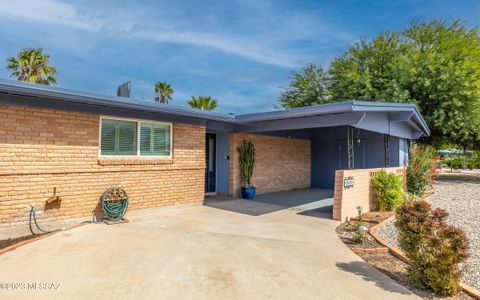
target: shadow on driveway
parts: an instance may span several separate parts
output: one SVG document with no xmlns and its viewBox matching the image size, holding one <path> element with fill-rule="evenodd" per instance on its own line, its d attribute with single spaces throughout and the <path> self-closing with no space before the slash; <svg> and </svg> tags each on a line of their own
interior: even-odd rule
<svg viewBox="0 0 480 300">
<path fill-rule="evenodd" d="M 204 203 L 205 206 L 253 216 L 258 216 L 286 209 L 291 209 L 297 211 L 302 215 L 331 219 L 333 204 L 333 190 L 325 189 L 318 189 L 313 188 L 309 189 L 303 189 L 262 194 L 256 196 L 254 200 L 248 200 L 237 198 L 215 197 L 207 197 Z"/>
<path fill-rule="evenodd" d="M 363 280 L 376 283 L 376 285 L 384 290 L 394 293 L 397 293 L 405 295 L 414 295 L 414 293 L 393 281 L 394 280 L 379 280 L 378 276 L 373 276 L 376 275 L 371 273 L 374 271 L 370 265 L 365 262 L 354 261 L 349 263 L 336 263 L 336 265 L 339 269 L 361 276 Z"/>
</svg>

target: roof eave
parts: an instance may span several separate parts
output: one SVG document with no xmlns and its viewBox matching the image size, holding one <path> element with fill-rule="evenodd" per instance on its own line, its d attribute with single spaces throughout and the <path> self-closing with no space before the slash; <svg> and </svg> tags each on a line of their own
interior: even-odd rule
<svg viewBox="0 0 480 300">
<path fill-rule="evenodd" d="M 162 104 L 161 103 L 149 104 L 138 101 L 127 100 L 121 97 L 109 96 L 81 93 L 64 89 L 56 88 L 53 92 L 51 87 L 45 87 L 37 85 L 20 82 L 16 84 L 6 80 L 0 79 L 0 92 L 6 94 L 39 98 L 44 98 L 79 104 L 83 104 L 92 105 L 109 108 L 111 107 L 129 109 L 139 111 L 144 111 L 175 115 L 216 121 L 233 123 L 235 120 L 233 116 L 222 114 L 207 112 L 200 110 L 186 108 L 178 106 Z"/>
<path fill-rule="evenodd" d="M 387 109 L 392 112 L 397 111 L 410 111 L 414 113 L 414 117 L 418 120 L 422 128 L 422 135 L 426 137 L 430 136 L 431 132 L 426 122 L 420 112 L 418 108 L 415 104 L 399 103 L 374 102 L 357 101 L 352 101 L 353 105 L 353 111 L 383 111 Z"/>
<path fill-rule="evenodd" d="M 325 104 L 321 105 L 311 106 L 274 111 L 259 113 L 248 114 L 238 115 L 235 118 L 236 122 L 241 124 L 245 123 L 267 121 L 283 119 L 298 118 L 306 117 L 329 114 L 334 114 L 341 113 L 352 112 L 353 104 L 350 100 L 349 102 L 342 102 Z"/>
</svg>

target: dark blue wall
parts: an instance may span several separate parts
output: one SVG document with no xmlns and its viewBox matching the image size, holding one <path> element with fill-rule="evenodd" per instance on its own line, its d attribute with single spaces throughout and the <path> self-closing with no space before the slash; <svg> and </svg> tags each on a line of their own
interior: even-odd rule
<svg viewBox="0 0 480 300">
<path fill-rule="evenodd" d="M 311 183 L 312 187 L 321 188 L 328 188 L 332 189 L 334 186 L 335 170 L 339 169 L 347 169 L 347 147 L 346 139 L 337 139 L 319 132 L 312 135 L 311 144 L 312 157 L 311 158 Z M 354 167 L 358 169 L 365 168 L 377 168 L 385 166 L 384 143 L 384 136 L 381 134 L 364 133 L 355 136 L 354 161 Z M 390 166 L 396 166 L 403 165 L 406 148 L 406 141 L 398 138 L 390 137 Z M 340 130 L 338 137 L 343 134 Z M 361 143 L 356 143 L 359 138 Z"/>
<path fill-rule="evenodd" d="M 366 168 L 377 168 L 385 166 L 384 143 L 384 139 L 383 135 L 380 135 L 376 137 L 370 137 L 365 140 L 366 163 L 365 164 Z"/>
<path fill-rule="evenodd" d="M 335 171 L 337 168 L 338 161 L 337 150 L 337 140 L 331 139 L 325 139 L 313 138 L 311 141 L 311 149 L 312 153 L 311 164 L 311 183 L 312 187 L 321 188 L 333 188 L 334 184 Z"/>
<path fill-rule="evenodd" d="M 399 138 L 396 138 L 390 137 L 390 166 L 392 167 L 399 166 L 400 158 L 399 159 L 400 153 L 399 142 Z"/>
</svg>

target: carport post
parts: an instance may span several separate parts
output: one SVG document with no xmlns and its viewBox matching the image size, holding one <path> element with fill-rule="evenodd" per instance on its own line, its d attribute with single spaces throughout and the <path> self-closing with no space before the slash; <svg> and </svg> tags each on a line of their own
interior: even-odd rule
<svg viewBox="0 0 480 300">
<path fill-rule="evenodd" d="M 384 135 L 384 145 L 385 163 L 385 167 L 390 167 L 390 142 L 389 135 L 385 134 Z"/>
<path fill-rule="evenodd" d="M 348 170 L 353 170 L 354 168 L 354 144 L 353 140 L 354 132 L 354 128 L 351 126 L 347 126 L 347 146 L 348 166 Z"/>
</svg>

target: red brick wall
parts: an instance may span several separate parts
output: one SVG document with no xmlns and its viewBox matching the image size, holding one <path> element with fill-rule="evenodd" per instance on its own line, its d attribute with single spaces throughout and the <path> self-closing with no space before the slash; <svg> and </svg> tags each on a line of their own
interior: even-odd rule
<svg viewBox="0 0 480 300">
<path fill-rule="evenodd" d="M 29 204 L 34 203 L 42 216 L 52 220 L 89 216 L 99 212 L 98 202 L 101 195 L 108 187 L 117 186 L 124 188 L 130 197 L 130 210 L 203 200 L 204 195 L 205 133 L 205 126 L 200 126 L 175 123 L 173 129 L 173 159 L 150 159 L 146 158 L 120 159 L 98 159 L 99 133 L 99 115 L 94 115 L 56 110 L 4 105 L 0 105 L 0 227 L 27 222 L 28 216 Z M 45 206 L 45 202 L 53 193 L 55 187 L 61 200 L 60 205 Z"/>
<path fill-rule="evenodd" d="M 252 181 L 252 185 L 256 187 L 258 193 L 263 193 L 286 190 L 291 190 L 297 188 L 306 188 L 310 187 L 311 177 L 311 151 L 310 140 L 296 139 L 241 133 L 235 133 L 230 135 L 230 194 L 234 196 L 239 196 L 241 187 L 239 163 L 239 156 L 237 148 L 242 144 L 244 139 L 252 141 L 256 149 L 256 160 L 253 173 Z"/>
</svg>

